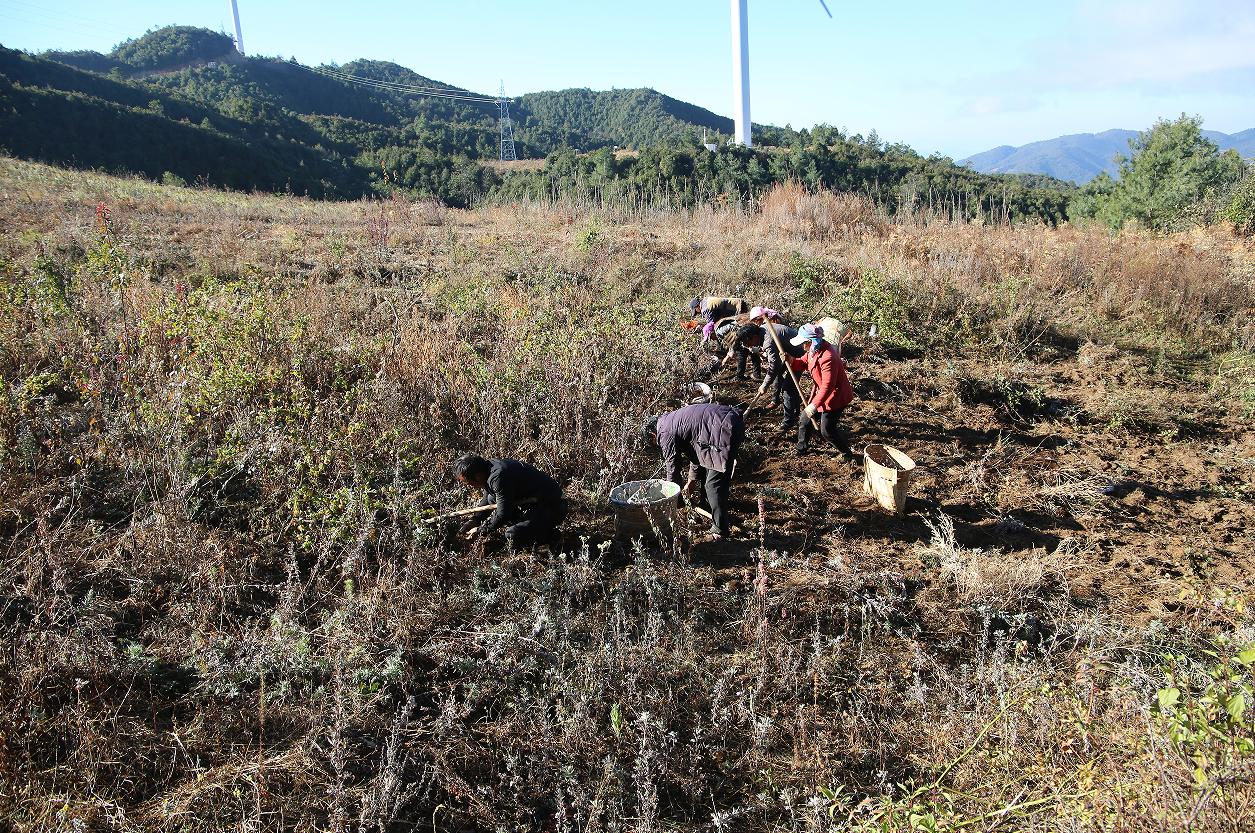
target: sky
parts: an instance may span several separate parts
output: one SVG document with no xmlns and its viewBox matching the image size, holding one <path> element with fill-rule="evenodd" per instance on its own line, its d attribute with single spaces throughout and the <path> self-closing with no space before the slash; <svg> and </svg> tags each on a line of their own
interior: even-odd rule
<svg viewBox="0 0 1255 833">
<path fill-rule="evenodd" d="M 754 122 L 805 127 L 824 122 L 864 136 L 874 129 L 882 139 L 958 159 L 1002 144 L 1017 145 L 1066 134 L 1120 128 L 1137 130 L 1182 113 L 1203 117 L 1205 128 L 1230 133 L 1255 127 L 1255 0 L 1061 0 L 1027 3 L 974 0 L 898 0 L 892 3 L 827 0 L 834 18 L 827 17 L 818 0 L 749 0 L 752 115 Z M 731 111 L 730 0 L 637 0 L 633 4 L 572 0 L 478 0 L 357 0 L 340 4 L 294 0 L 239 0 L 246 52 L 316 64 L 366 58 L 394 61 L 428 77 L 478 92 L 495 92 L 503 80 L 508 95 L 573 87 L 600 89 L 649 87 L 728 116 Z M 229 0 L 148 2 L 61 0 L 0 0 L 0 45 L 31 51 L 53 48 L 107 51 L 120 41 L 170 23 L 231 31 Z"/>
</svg>

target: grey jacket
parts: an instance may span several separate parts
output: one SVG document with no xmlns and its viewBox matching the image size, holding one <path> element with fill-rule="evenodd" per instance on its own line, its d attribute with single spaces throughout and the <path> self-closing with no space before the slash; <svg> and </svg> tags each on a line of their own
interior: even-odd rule
<svg viewBox="0 0 1255 833">
<path fill-rule="evenodd" d="M 786 373 L 786 363 L 780 359 L 775 343 L 770 334 L 765 332 L 763 350 L 767 366 L 766 374 L 769 382 L 783 377 Z M 796 338 L 799 329 L 778 323 L 768 324 L 775 333 L 786 354 L 794 358 L 801 358 L 805 353 L 805 345 L 794 346 L 790 344 L 791 339 Z"/>
<path fill-rule="evenodd" d="M 657 422 L 658 441 L 662 452 L 666 479 L 679 483 L 681 462 L 711 470 L 730 473 L 744 433 L 744 426 L 739 412 L 732 407 L 718 404 L 697 404 L 684 407 L 663 416 Z"/>
</svg>

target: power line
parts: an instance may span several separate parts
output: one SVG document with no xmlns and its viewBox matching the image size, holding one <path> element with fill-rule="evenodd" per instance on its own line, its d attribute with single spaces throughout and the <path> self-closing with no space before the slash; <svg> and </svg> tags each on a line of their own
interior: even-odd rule
<svg viewBox="0 0 1255 833">
<path fill-rule="evenodd" d="M 484 103 L 497 103 L 498 99 L 469 93 L 464 93 L 448 88 L 434 88 L 380 80 L 362 77 L 320 67 L 304 67 L 313 72 L 345 82 L 357 83 L 391 91 L 409 93 Z"/>
<path fill-rule="evenodd" d="M 55 31 L 81 36 L 98 36 L 99 32 L 83 27 L 76 26 L 67 22 L 49 22 L 44 20 L 24 18 L 14 13 L 26 14 L 26 10 L 18 10 L 0 9 L 0 16 L 12 21 L 28 25 L 39 26 Z"/>
<path fill-rule="evenodd" d="M 504 93 L 504 81 L 501 86 L 501 93 L 497 99 L 469 94 L 464 95 L 441 88 L 424 87 L 396 82 L 387 82 L 353 75 L 335 70 L 296 64 L 311 71 L 332 79 L 347 83 L 355 83 L 386 91 L 477 103 L 487 103 L 497 106 L 499 113 L 499 158 L 503 161 L 517 161 L 517 156 L 513 133 L 513 126 L 509 111 L 509 100 Z"/>
<path fill-rule="evenodd" d="M 12 11 L 22 14 L 28 14 L 73 25 L 86 24 L 90 26 L 98 26 L 104 28 L 112 27 L 115 23 L 76 15 L 70 15 L 50 10 L 44 5 L 31 3 L 24 0 L 3 0 L 3 4 L 12 7 Z"/>
</svg>

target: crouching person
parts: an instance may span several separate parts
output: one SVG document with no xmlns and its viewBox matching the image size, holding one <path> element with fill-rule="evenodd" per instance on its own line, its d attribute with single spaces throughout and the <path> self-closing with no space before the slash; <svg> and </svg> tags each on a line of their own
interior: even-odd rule
<svg viewBox="0 0 1255 833">
<path fill-rule="evenodd" d="M 708 533 L 712 541 L 727 536 L 731 526 L 727 508 L 735 463 L 745 432 L 741 414 L 734 408 L 718 404 L 695 404 L 649 419 L 643 428 L 647 441 L 660 448 L 664 466 L 664 478 L 679 484 L 682 462 L 689 467 L 683 490 L 686 500 L 694 503 L 703 484 L 712 517 L 712 526 Z"/>
<path fill-rule="evenodd" d="M 797 451 L 801 455 L 810 451 L 811 420 L 816 417 L 820 435 L 839 450 L 848 459 L 857 459 L 858 455 L 851 449 L 849 437 L 840 424 L 841 414 L 855 397 L 838 348 L 826 340 L 823 328 L 812 324 L 804 324 L 790 342 L 790 346 L 806 348 L 803 358 L 788 358 L 793 371 L 808 371 L 814 384 L 810 399 L 798 424 Z"/>
<path fill-rule="evenodd" d="M 567 505 L 560 486 L 553 478 L 526 463 L 511 459 L 487 459 L 471 454 L 457 460 L 452 467 L 459 481 L 484 493 L 478 507 L 496 506 L 487 520 L 477 526 L 478 520 L 467 521 L 460 532 L 467 538 L 485 537 L 500 529 L 512 547 L 523 548 L 535 545 L 556 543 L 558 527 L 566 517 Z"/>
<path fill-rule="evenodd" d="M 746 377 L 747 362 L 752 363 L 754 378 L 761 376 L 762 370 L 761 352 L 764 344 L 764 331 L 762 327 L 751 323 L 737 325 L 732 335 L 724 340 L 727 345 L 727 350 L 717 367 L 721 369 L 735 357 L 737 364 L 736 381 L 743 381 Z"/>
</svg>

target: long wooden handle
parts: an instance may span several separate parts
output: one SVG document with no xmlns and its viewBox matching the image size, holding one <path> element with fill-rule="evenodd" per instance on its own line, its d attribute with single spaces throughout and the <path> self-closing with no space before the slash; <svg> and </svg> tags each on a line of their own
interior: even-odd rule
<svg viewBox="0 0 1255 833">
<path fill-rule="evenodd" d="M 496 503 L 457 510 L 430 518 L 424 520 L 423 523 L 433 523 L 441 521 L 493 511 L 498 507 Z M 537 498 L 528 498 L 517 502 L 517 505 L 529 505 L 537 502 Z"/>
<path fill-rule="evenodd" d="M 768 323 L 765 328 L 772 339 L 777 349 L 777 359 L 782 362 L 799 395 L 800 399 L 805 402 L 806 396 L 802 390 L 800 383 L 789 362 L 790 356 L 786 353 L 782 344 L 774 328 Z M 811 424 L 816 430 L 820 429 L 813 417 L 807 417 Z"/>
</svg>

